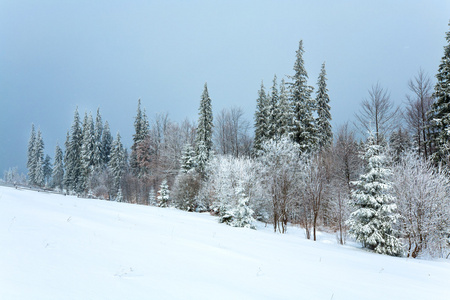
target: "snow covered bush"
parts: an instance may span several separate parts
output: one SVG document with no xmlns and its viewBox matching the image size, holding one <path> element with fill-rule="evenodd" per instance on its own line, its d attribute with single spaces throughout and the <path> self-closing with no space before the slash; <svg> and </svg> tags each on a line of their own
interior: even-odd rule
<svg viewBox="0 0 450 300">
<path fill-rule="evenodd" d="M 397 236 L 395 225 L 399 217 L 395 201 L 395 197 L 391 194 L 392 190 L 392 184 L 390 181 L 391 171 L 385 166 L 386 158 L 382 152 L 382 147 L 374 143 L 374 137 L 370 136 L 367 143 L 364 155 L 364 159 L 367 164 L 365 173 L 361 175 L 359 181 L 353 182 L 356 186 L 352 193 L 352 204 L 355 210 L 351 214 L 347 223 L 349 227 L 349 233 L 366 248 L 373 250 L 377 253 L 398 256 L 402 254 L 402 246 Z"/>
<path fill-rule="evenodd" d="M 231 224 L 236 212 L 237 207 L 245 205 L 249 208 L 248 212 L 253 211 L 252 216 L 259 220 L 264 221 L 268 221 L 268 212 L 267 203 L 264 190 L 259 179 L 257 164 L 252 159 L 246 158 L 238 158 L 220 155 L 212 158 L 207 168 L 208 178 L 201 192 L 201 197 L 208 197 L 208 203 L 206 205 L 213 211 L 219 215 L 220 221 Z M 246 198 L 247 200 L 242 200 L 240 205 L 241 198 Z"/>
<path fill-rule="evenodd" d="M 197 208 L 197 198 L 199 191 L 201 187 L 201 176 L 193 169 L 187 172 L 180 172 L 175 179 L 172 191 L 172 197 L 174 201 L 177 208 L 188 211 L 195 211 Z"/>
<path fill-rule="evenodd" d="M 402 160 L 393 168 L 393 184 L 399 210 L 401 216 L 400 220 L 402 236 L 406 247 L 407 256 L 415 258 L 422 255 L 428 255 L 432 257 L 441 257 L 445 256 L 449 253 L 450 219 L 450 180 L 447 173 L 441 169 L 436 169 L 431 162 L 424 160 L 415 153 L 409 152 L 404 155 Z"/>
</svg>

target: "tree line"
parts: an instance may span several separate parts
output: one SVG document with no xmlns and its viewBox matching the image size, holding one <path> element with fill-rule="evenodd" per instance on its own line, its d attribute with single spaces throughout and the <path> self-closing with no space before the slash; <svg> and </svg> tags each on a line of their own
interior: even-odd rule
<svg viewBox="0 0 450 300">
<path fill-rule="evenodd" d="M 189 211 L 209 211 L 219 216 L 219 221 L 233 226 L 254 228 L 254 220 L 272 224 L 274 231 L 284 233 L 288 224 L 297 224 L 304 228 L 306 237 L 316 240 L 318 228 L 336 232 L 338 242 L 344 244 L 348 233 L 367 248 L 381 254 L 416 256 L 425 255 L 444 256 L 450 245 L 450 184 L 448 170 L 450 159 L 449 127 L 450 123 L 450 31 L 433 92 L 430 78 L 421 70 L 408 84 L 410 91 L 405 108 L 395 107 L 387 90 L 377 83 L 369 91 L 369 97 L 363 100 L 355 119 L 366 138 L 357 140 L 355 132 L 347 123 L 338 128 L 333 137 L 325 64 L 321 68 L 316 89 L 309 85 L 303 58 L 303 41 L 299 42 L 292 74 L 278 84 L 276 74 L 269 92 L 262 83 L 258 92 L 254 122 L 254 138 L 249 133 L 250 126 L 239 108 L 224 109 L 213 120 L 212 103 L 206 83 L 200 99 L 199 116 L 196 124 L 186 120 L 179 124 L 170 120 L 167 114 L 159 114 L 150 122 L 139 100 L 134 124 L 135 130 L 130 153 L 123 147 L 119 133 L 113 140 L 106 121 L 103 125 L 99 110 L 94 123 L 91 114 L 86 114 L 82 123 L 76 109 L 72 126 L 67 135 L 64 152 L 57 145 L 52 169 L 49 156 L 44 157 L 41 133 L 32 128 L 28 151 L 28 180 L 31 185 L 50 186 L 66 192 L 112 200 L 149 205 L 172 206 Z"/>
</svg>

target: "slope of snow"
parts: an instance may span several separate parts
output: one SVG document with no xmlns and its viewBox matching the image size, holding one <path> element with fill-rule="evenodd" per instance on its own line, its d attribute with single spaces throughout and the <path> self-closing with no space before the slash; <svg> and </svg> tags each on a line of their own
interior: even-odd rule
<svg viewBox="0 0 450 300">
<path fill-rule="evenodd" d="M 306 240 L 302 230 L 290 227 L 287 235 L 273 234 L 271 228 L 260 224 L 258 230 L 235 228 L 217 223 L 217 219 L 207 214 L 188 213 L 172 209 L 165 209 L 34 192 L 0 187 L 0 299 L 334 299 L 450 299 L 450 264 L 448 260 L 430 261 L 396 258 L 370 253 L 353 246 L 339 246 L 332 235 L 322 234 L 318 242 Z"/>
</svg>

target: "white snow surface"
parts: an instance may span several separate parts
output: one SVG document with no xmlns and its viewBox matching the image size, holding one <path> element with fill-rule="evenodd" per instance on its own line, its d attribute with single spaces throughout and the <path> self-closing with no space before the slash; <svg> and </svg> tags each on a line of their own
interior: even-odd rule
<svg viewBox="0 0 450 300">
<path fill-rule="evenodd" d="M 450 260 L 432 261 L 391 257 L 368 252 L 355 245 L 339 246 L 333 234 L 320 233 L 318 242 L 306 240 L 302 229 L 290 226 L 286 235 L 274 234 L 270 225 L 258 224 L 258 230 L 231 227 L 217 222 L 217 218 L 208 214 L 190 213 L 174 209 L 151 207 L 59 195 L 0 187 L 0 299 L 236 299 L 434 299 L 450 299 Z"/>
</svg>

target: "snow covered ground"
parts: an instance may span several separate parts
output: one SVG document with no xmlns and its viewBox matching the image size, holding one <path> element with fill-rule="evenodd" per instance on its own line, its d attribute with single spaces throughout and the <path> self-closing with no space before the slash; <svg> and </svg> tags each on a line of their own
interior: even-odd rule
<svg viewBox="0 0 450 300">
<path fill-rule="evenodd" d="M 333 235 L 321 234 L 318 242 L 306 240 L 303 231 L 298 228 L 290 228 L 287 235 L 274 234 L 270 226 L 259 225 L 257 230 L 234 228 L 218 223 L 216 218 L 206 214 L 189 213 L 173 209 L 165 209 L 20 190 L 0 186 L 0 299 L 232 299 L 434 299 L 450 299 L 450 260 L 431 261 L 396 258 L 370 253 L 354 246 L 338 246 Z"/>
</svg>

